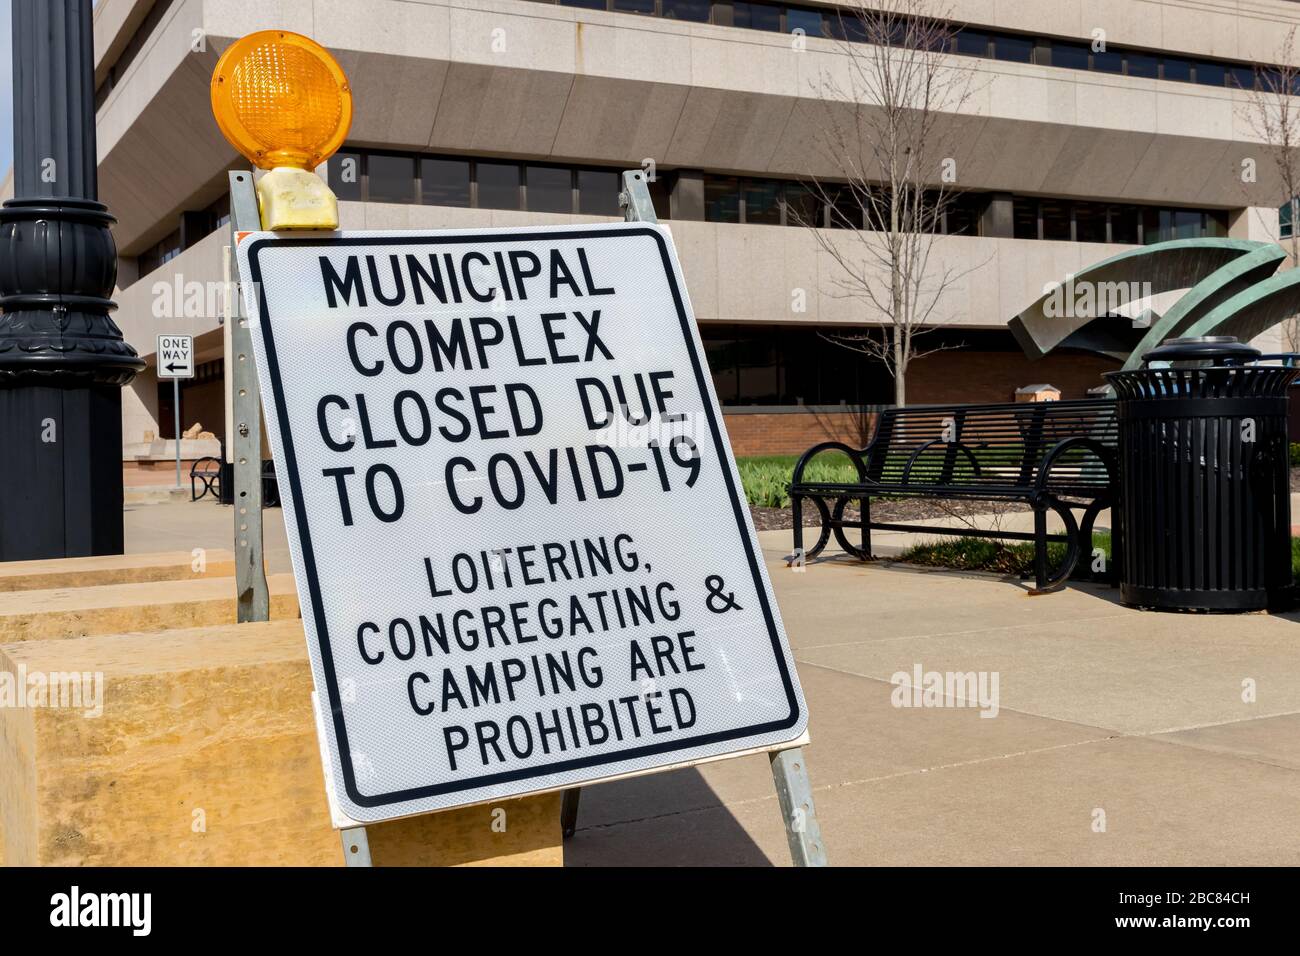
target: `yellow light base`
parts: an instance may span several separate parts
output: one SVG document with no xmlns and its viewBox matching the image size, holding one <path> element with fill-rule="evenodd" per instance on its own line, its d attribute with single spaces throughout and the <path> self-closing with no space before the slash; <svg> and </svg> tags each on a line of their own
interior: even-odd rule
<svg viewBox="0 0 1300 956">
<path fill-rule="evenodd" d="M 262 176 L 256 186 L 263 230 L 337 230 L 339 225 L 338 203 L 336 197 L 322 179 L 313 172 L 289 167 L 277 167 Z"/>
</svg>

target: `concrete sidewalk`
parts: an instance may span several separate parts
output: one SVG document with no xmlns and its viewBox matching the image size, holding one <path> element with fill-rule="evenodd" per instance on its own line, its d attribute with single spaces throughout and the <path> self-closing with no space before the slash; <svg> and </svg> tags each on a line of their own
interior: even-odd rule
<svg viewBox="0 0 1300 956">
<path fill-rule="evenodd" d="M 807 696 L 813 741 L 807 752 L 822 829 L 831 864 L 1258 865 L 1300 862 L 1300 615 L 1168 615 L 1122 608 L 1113 589 L 1087 585 L 1032 599 L 1019 581 L 883 563 L 862 564 L 831 552 L 800 572 L 785 567 L 790 531 L 759 535 Z M 566 845 L 567 865 L 788 864 L 788 852 L 766 758 L 758 756 L 584 789 L 577 833 Z M 126 514 L 129 551 L 230 546 L 232 511 L 209 503 L 140 506 Z M 984 671 L 998 676 L 999 711 L 988 719 L 974 706 L 899 708 L 891 704 L 891 674 L 924 671 Z M 267 511 L 267 552 L 272 571 L 288 569 L 279 510 Z"/>
</svg>

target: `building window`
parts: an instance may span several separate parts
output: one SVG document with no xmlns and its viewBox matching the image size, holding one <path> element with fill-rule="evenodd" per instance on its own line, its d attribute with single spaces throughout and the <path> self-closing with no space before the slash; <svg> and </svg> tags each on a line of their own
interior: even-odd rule
<svg viewBox="0 0 1300 956">
<path fill-rule="evenodd" d="M 415 168 L 413 158 L 406 156 L 372 153 L 366 158 L 367 198 L 369 202 L 410 203 L 415 202 Z"/>
<path fill-rule="evenodd" d="M 744 2 L 735 2 L 733 9 L 733 26 L 775 32 L 781 32 L 781 14 L 780 7 Z"/>
<path fill-rule="evenodd" d="M 1110 205 L 1108 209 L 1108 224 L 1110 232 L 1110 242 L 1124 244 L 1139 244 L 1140 240 L 1139 223 L 1139 207 L 1120 205 Z"/>
<path fill-rule="evenodd" d="M 1034 40 L 1029 37 L 1002 35 L 994 38 L 994 55 L 996 59 L 1014 62 L 1029 63 L 1033 58 Z"/>
<path fill-rule="evenodd" d="M 780 184 L 774 181 L 762 180 L 745 180 L 744 195 L 745 200 L 743 222 L 751 224 L 762 224 L 777 225 L 781 224 L 780 201 Z"/>
<path fill-rule="evenodd" d="M 695 22 L 709 22 L 711 4 L 710 0 L 661 0 L 662 4 L 663 16 L 667 18 Z"/>
<path fill-rule="evenodd" d="M 561 213 L 574 213 L 574 203 L 572 177 L 572 171 L 568 168 L 547 167 L 530 165 L 526 169 L 526 208 L 530 211 Z"/>
<path fill-rule="evenodd" d="M 1036 199 L 1021 197 L 1014 197 L 1013 202 L 1013 238 L 1020 239 L 1039 239 L 1038 204 Z"/>
<path fill-rule="evenodd" d="M 1288 203 L 1279 208 L 1279 238 L 1284 239 L 1291 238 L 1295 233 L 1295 224 L 1297 217 L 1297 206 L 1300 205 L 1300 200 L 1293 199 Z"/>
<path fill-rule="evenodd" d="M 705 221 L 729 223 L 740 223 L 740 181 L 735 177 L 706 177 L 704 185 L 705 213 Z"/>
<path fill-rule="evenodd" d="M 618 204 L 618 197 L 620 190 L 618 173 L 592 170 L 578 170 L 579 213 L 590 215 L 618 216 L 621 211 Z"/>
<path fill-rule="evenodd" d="M 1190 61 L 1165 56 L 1162 60 L 1161 78 L 1167 80 L 1187 82 L 1192 81 L 1192 65 Z"/>
<path fill-rule="evenodd" d="M 989 34 L 980 31 L 963 29 L 956 32 L 955 40 L 955 52 L 959 54 L 983 57 L 989 56 L 990 40 Z"/>
<path fill-rule="evenodd" d="M 1049 199 L 1042 199 L 1039 204 L 1039 209 L 1042 225 L 1040 238 L 1048 240 L 1061 240 L 1068 241 L 1072 239 L 1071 215 L 1070 204 L 1065 201 Z"/>
<path fill-rule="evenodd" d="M 823 15 L 821 11 L 796 8 L 786 8 L 786 32 L 793 33 L 797 29 L 803 30 L 805 36 L 814 37 L 823 37 Z"/>
<path fill-rule="evenodd" d="M 471 203 L 471 189 L 470 162 L 461 160 L 423 158 L 420 163 L 421 200 L 423 204 L 455 207 L 469 207 Z"/>
<path fill-rule="evenodd" d="M 1052 66 L 1082 70 L 1089 70 L 1090 54 L 1090 48 L 1085 44 L 1053 40 L 1050 44 L 1050 61 Z"/>
<path fill-rule="evenodd" d="M 1127 57 L 1127 75 L 1153 79 L 1158 78 L 1159 70 L 1159 60 L 1156 56 L 1137 53 L 1129 53 Z"/>
<path fill-rule="evenodd" d="M 330 158 L 327 164 L 327 177 L 329 186 L 339 200 L 352 201 L 360 201 L 362 197 L 362 154 L 354 151 L 339 151 Z"/>
<path fill-rule="evenodd" d="M 1075 234 L 1075 240 L 1081 242 L 1107 242 L 1106 206 L 1097 203 L 1081 202 L 1074 202 L 1073 207 Z"/>
<path fill-rule="evenodd" d="M 519 182 L 519 165 L 481 161 L 476 163 L 477 195 L 477 207 L 482 208 L 516 210 L 520 209 Z"/>
</svg>

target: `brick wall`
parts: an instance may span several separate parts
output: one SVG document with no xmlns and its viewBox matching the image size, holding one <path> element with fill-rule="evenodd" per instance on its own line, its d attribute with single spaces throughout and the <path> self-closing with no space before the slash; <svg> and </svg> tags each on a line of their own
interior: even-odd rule
<svg viewBox="0 0 1300 956">
<path fill-rule="evenodd" d="M 748 456 L 800 454 L 818 442 L 836 440 L 860 448 L 868 441 L 874 428 L 875 414 L 871 412 L 833 411 L 808 406 L 795 410 L 756 412 L 728 410 L 725 414 L 725 423 L 735 456 Z"/>
<path fill-rule="evenodd" d="M 1062 399 L 1086 398 L 1088 388 L 1106 384 L 1102 372 L 1118 370 L 1121 362 L 1085 353 L 1053 354 L 1032 362 L 1018 352 L 979 352 L 963 350 L 939 351 L 909 364 L 907 383 L 907 404 L 999 403 L 1015 401 L 1015 389 L 1031 384 L 1048 383 L 1060 389 Z"/>
</svg>

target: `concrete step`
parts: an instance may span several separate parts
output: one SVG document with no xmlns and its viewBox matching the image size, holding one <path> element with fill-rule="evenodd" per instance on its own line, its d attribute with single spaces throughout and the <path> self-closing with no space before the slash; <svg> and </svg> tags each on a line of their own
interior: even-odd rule
<svg viewBox="0 0 1300 956">
<path fill-rule="evenodd" d="M 187 627 L 234 624 L 236 620 L 236 583 L 233 577 L 206 577 L 202 579 L 132 583 L 0 593 L 0 644 L 28 641 L 71 638 L 102 634 L 148 632 Z M 299 617 L 296 587 L 292 574 L 268 575 L 272 621 Z"/>
<path fill-rule="evenodd" d="M 179 551 L 6 562 L 0 563 L 0 592 L 95 586 L 129 583 L 200 579 L 206 577 L 231 577 L 235 573 L 233 552 L 223 549 L 196 549 L 195 552 Z"/>
<path fill-rule="evenodd" d="M 189 501 L 191 492 L 188 487 L 177 488 L 171 485 L 163 486 L 146 486 L 128 487 L 124 489 L 124 505 L 133 505 L 156 504 L 171 501 Z M 204 502 L 211 502 L 210 498 Z"/>
</svg>

